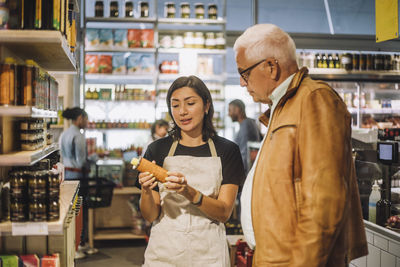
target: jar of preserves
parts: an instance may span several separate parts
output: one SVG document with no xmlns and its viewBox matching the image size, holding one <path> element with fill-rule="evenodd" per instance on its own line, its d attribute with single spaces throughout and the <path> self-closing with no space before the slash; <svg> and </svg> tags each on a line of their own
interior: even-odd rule
<svg viewBox="0 0 400 267">
<path fill-rule="evenodd" d="M 360 70 L 366 70 L 367 68 L 367 55 L 365 54 L 361 54 L 360 57 Z"/>
<path fill-rule="evenodd" d="M 367 54 L 366 57 L 366 70 L 373 70 L 374 68 L 373 60 L 373 56 L 371 54 Z"/>
<path fill-rule="evenodd" d="M 190 18 L 190 4 L 187 2 L 182 2 L 180 6 L 180 10 L 181 18 Z"/>
<path fill-rule="evenodd" d="M 129 1 L 128 0 L 125 4 L 125 17 L 133 17 L 133 12 L 134 6 L 133 2 Z"/>
<path fill-rule="evenodd" d="M 357 70 L 357 72 L 360 68 L 360 54 L 356 54 L 358 53 L 354 54 L 352 58 L 353 64 L 353 70 Z"/>
<path fill-rule="evenodd" d="M 104 17 L 104 6 L 103 1 L 96 1 L 95 4 L 95 17 Z"/>
<path fill-rule="evenodd" d="M 53 199 L 55 198 L 59 198 L 60 192 L 60 181 L 59 174 L 55 172 L 51 171 L 48 171 L 48 196 Z"/>
<path fill-rule="evenodd" d="M 4 63 L 0 65 L 0 105 L 15 105 L 16 86 L 16 69 L 17 69 L 15 60 L 11 57 L 7 57 L 4 62 Z"/>
<path fill-rule="evenodd" d="M 12 201 L 14 202 L 18 201 L 19 202 L 26 202 L 27 198 L 27 180 L 25 176 L 25 172 L 19 171 L 17 172 L 13 172 L 9 174 L 10 182 L 10 196 Z"/>
<path fill-rule="evenodd" d="M 391 70 L 392 68 L 392 59 L 391 55 L 384 55 L 384 70 Z"/>
<path fill-rule="evenodd" d="M 10 204 L 10 220 L 13 222 L 23 222 L 27 221 L 28 218 L 27 213 L 27 203 L 17 201 Z"/>
<path fill-rule="evenodd" d="M 183 40 L 184 44 L 184 48 L 194 48 L 195 43 L 194 38 L 194 33 L 192 32 L 185 32 L 184 34 L 184 38 Z"/>
<path fill-rule="evenodd" d="M 217 11 L 217 5 L 215 4 L 209 4 L 208 7 L 208 18 L 211 19 L 217 19 L 218 12 Z"/>
<path fill-rule="evenodd" d="M 195 17 L 198 19 L 204 19 L 205 10 L 204 8 L 204 4 L 200 3 L 196 3 L 195 6 Z"/>
<path fill-rule="evenodd" d="M 38 201 L 34 201 L 29 204 L 29 221 L 38 222 L 46 221 L 47 217 L 46 210 L 46 204 L 45 206 L 44 202 Z"/>
<path fill-rule="evenodd" d="M 144 2 L 140 2 L 140 15 L 141 13 L 140 17 L 145 18 L 149 17 L 149 6 L 148 2 L 142 1 Z"/>
<path fill-rule="evenodd" d="M 31 200 L 40 200 L 44 201 L 46 197 L 46 186 L 48 178 L 46 173 L 42 171 L 33 172 L 29 179 L 29 196 Z"/>
<path fill-rule="evenodd" d="M 118 1 L 111 1 L 110 4 L 110 17 L 117 17 L 119 16 L 119 12 Z"/>
<path fill-rule="evenodd" d="M 384 56 L 382 55 L 377 54 L 376 56 L 375 54 L 374 61 L 374 69 L 377 70 L 383 70 L 384 68 Z"/>
<path fill-rule="evenodd" d="M 207 32 L 206 35 L 205 44 L 205 48 L 210 49 L 215 49 L 216 47 L 216 41 L 214 32 Z"/>
<path fill-rule="evenodd" d="M 165 3 L 165 17 L 168 18 L 175 18 L 176 11 L 175 4 L 172 2 L 169 2 Z"/>
<path fill-rule="evenodd" d="M 33 151 L 39 149 L 39 144 L 38 140 L 21 140 L 21 150 L 26 151 Z"/>
<path fill-rule="evenodd" d="M 223 32 L 219 32 L 217 33 L 216 34 L 216 41 L 215 39 L 216 44 L 216 48 L 219 49 L 225 49 L 225 42 L 226 44 L 224 34 Z"/>
<path fill-rule="evenodd" d="M 20 140 L 24 141 L 25 140 L 33 141 L 38 139 L 43 138 L 43 129 L 39 129 L 35 130 L 21 130 L 20 133 Z"/>
<path fill-rule="evenodd" d="M 58 198 L 54 198 L 56 199 L 49 199 L 47 213 L 47 220 L 50 221 L 56 221 L 59 219 L 60 215 L 60 207 Z"/>
<path fill-rule="evenodd" d="M 205 44 L 205 40 L 204 36 L 202 32 L 196 32 L 194 36 L 194 48 L 204 48 Z"/>
<path fill-rule="evenodd" d="M 344 53 L 346 54 L 343 54 L 341 60 L 341 64 L 344 69 L 348 70 L 348 71 L 353 69 L 353 59 L 352 54 L 348 53 Z"/>
</svg>

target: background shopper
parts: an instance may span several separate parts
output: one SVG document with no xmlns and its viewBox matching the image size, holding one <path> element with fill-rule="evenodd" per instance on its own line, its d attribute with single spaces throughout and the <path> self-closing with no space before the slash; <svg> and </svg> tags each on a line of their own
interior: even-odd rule
<svg viewBox="0 0 400 267">
<path fill-rule="evenodd" d="M 268 103 L 270 107 L 259 119 L 269 128 L 255 162 L 244 184 L 241 200 L 242 207 L 241 214 L 243 230 L 249 244 L 255 247 L 254 266 L 346 266 L 352 259 L 367 255 L 367 245 L 354 166 L 352 158 L 351 135 L 351 118 L 346 106 L 338 94 L 324 82 L 312 80 L 308 75 L 308 70 L 304 67 L 299 70 L 296 61 L 296 47 L 291 37 L 277 26 L 270 24 L 259 24 L 249 28 L 236 40 L 234 48 L 241 86 L 245 86 L 255 102 Z"/>
<path fill-rule="evenodd" d="M 149 241 L 145 254 L 145 266 L 210 266 L 210 262 L 216 266 L 230 266 L 228 250 L 224 224 L 230 217 L 238 190 L 244 178 L 244 171 L 238 146 L 232 142 L 217 135 L 212 122 L 214 108 L 209 90 L 201 80 L 194 76 L 179 78 L 172 83 L 167 95 L 167 102 L 169 113 L 173 119 L 174 125 L 169 136 L 158 140 L 149 145 L 144 157 L 155 162 L 170 171 L 165 184 L 158 183 L 159 192 L 155 191 L 157 183 L 152 175 L 148 173 L 140 173 L 139 179 L 142 189 L 140 206 L 143 217 L 153 223 Z"/>
<path fill-rule="evenodd" d="M 169 125 L 168 122 L 162 119 L 158 120 L 157 120 L 152 124 L 151 129 L 151 137 L 153 141 L 154 141 L 166 136 L 168 132 Z"/>
</svg>

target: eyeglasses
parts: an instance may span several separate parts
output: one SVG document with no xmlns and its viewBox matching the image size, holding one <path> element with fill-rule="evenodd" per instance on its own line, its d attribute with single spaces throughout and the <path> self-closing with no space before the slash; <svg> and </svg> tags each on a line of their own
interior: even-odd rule
<svg viewBox="0 0 400 267">
<path fill-rule="evenodd" d="M 246 83 L 247 83 L 252 69 L 253 69 L 266 60 L 267 59 L 264 59 L 260 61 L 251 66 L 246 69 L 241 71 L 239 68 L 238 71 L 241 76 Z"/>
</svg>

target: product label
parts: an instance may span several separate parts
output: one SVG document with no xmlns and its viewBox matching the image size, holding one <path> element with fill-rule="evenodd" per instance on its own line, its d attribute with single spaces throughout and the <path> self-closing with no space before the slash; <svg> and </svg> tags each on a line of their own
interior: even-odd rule
<svg viewBox="0 0 400 267">
<path fill-rule="evenodd" d="M 12 236 L 19 236 L 40 235 L 48 235 L 48 224 L 45 222 L 40 222 L 36 223 L 34 222 L 30 222 L 28 223 L 12 223 Z"/>
</svg>

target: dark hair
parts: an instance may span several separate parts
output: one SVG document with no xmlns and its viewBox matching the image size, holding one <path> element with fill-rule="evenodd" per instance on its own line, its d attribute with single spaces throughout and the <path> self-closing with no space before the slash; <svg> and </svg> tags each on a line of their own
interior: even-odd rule
<svg viewBox="0 0 400 267">
<path fill-rule="evenodd" d="M 83 117 L 87 117 L 88 116 L 86 112 L 82 109 L 78 107 L 74 107 L 72 108 L 68 108 L 63 111 L 62 116 L 67 119 L 76 120 L 81 114 Z"/>
<path fill-rule="evenodd" d="M 155 139 L 154 135 L 156 130 L 156 126 L 163 127 L 167 127 L 167 130 L 169 126 L 168 122 L 162 119 L 158 120 L 157 120 L 152 124 L 151 129 L 151 136 L 154 141 Z"/>
<path fill-rule="evenodd" d="M 176 124 L 173 118 L 171 108 L 171 97 L 173 92 L 178 89 L 185 87 L 191 88 L 202 98 L 204 106 L 209 102 L 210 106 L 208 112 L 204 115 L 202 131 L 202 139 L 206 142 L 210 138 L 216 135 L 216 132 L 213 125 L 212 120 L 214 112 L 213 104 L 210 92 L 206 85 L 198 77 L 191 75 L 193 76 L 184 76 L 177 79 L 173 82 L 168 91 L 166 102 L 167 100 L 168 111 L 174 123 L 173 127 L 169 134 L 171 135 L 174 140 L 179 140 L 181 137 L 181 130 Z"/>
<path fill-rule="evenodd" d="M 232 101 L 228 104 L 231 105 L 238 107 L 241 114 L 245 116 L 246 116 L 245 107 L 245 105 L 243 101 L 239 99 L 236 99 Z"/>
</svg>

